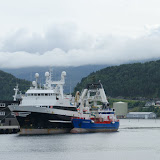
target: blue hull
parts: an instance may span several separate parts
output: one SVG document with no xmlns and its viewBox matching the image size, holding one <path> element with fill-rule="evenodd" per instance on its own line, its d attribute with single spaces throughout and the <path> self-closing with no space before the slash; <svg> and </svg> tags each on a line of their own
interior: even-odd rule
<svg viewBox="0 0 160 160">
<path fill-rule="evenodd" d="M 112 122 L 108 124 L 104 123 L 95 123 L 91 120 L 79 119 L 72 119 L 72 123 L 74 127 L 71 132 L 74 133 L 90 132 L 106 132 L 117 131 L 119 127 L 119 122 L 116 122 L 112 123 Z"/>
</svg>

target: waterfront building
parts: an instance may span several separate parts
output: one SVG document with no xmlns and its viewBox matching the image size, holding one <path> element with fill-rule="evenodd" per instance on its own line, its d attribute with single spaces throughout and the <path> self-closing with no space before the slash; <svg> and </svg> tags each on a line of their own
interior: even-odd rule
<svg viewBox="0 0 160 160">
<path fill-rule="evenodd" d="M 127 114 L 127 118 L 130 119 L 155 119 L 156 118 L 156 114 L 152 112 L 130 112 Z"/>
<path fill-rule="evenodd" d="M 20 101 L 8 101 L 0 100 L 0 125 L 7 126 L 15 126 L 19 125 L 17 120 L 11 112 L 8 107 L 8 105 L 15 104 L 17 104 L 18 106 L 19 102 Z"/>
<path fill-rule="evenodd" d="M 115 113 L 118 118 L 126 118 L 126 116 L 128 112 L 128 103 L 126 102 L 114 102 L 113 105 L 114 110 L 115 108 Z"/>
<path fill-rule="evenodd" d="M 160 101 L 156 101 L 154 106 L 156 107 L 160 107 Z"/>
<path fill-rule="evenodd" d="M 145 107 L 155 106 L 155 102 L 153 101 L 148 101 L 147 103 L 146 101 Z"/>
</svg>

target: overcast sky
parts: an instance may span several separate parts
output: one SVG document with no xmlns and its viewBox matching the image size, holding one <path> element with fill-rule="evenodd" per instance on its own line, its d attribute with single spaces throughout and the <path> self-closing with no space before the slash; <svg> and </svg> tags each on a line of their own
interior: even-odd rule
<svg viewBox="0 0 160 160">
<path fill-rule="evenodd" d="M 138 61 L 156 58 L 160 58 L 160 0 L 13 0 L 0 0 L 0 68 L 16 68 L 32 66 L 75 66 L 91 64 L 106 64 L 110 65 L 126 63 L 133 61 Z"/>
</svg>

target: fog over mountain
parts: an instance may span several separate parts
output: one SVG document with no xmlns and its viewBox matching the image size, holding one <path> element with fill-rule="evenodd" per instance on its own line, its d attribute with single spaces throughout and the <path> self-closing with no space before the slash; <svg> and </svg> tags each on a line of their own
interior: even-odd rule
<svg viewBox="0 0 160 160">
<path fill-rule="evenodd" d="M 31 82 L 34 80 L 35 80 L 35 73 L 39 73 L 40 76 L 38 82 L 39 84 L 43 85 L 45 81 L 45 75 L 44 77 L 45 72 L 50 70 L 51 68 L 52 74 L 52 80 L 60 80 L 62 71 L 66 71 L 67 74 L 65 80 L 66 78 L 66 82 L 64 86 L 64 91 L 65 93 L 69 93 L 73 91 L 75 86 L 76 86 L 78 82 L 80 82 L 82 78 L 87 76 L 91 73 L 101 69 L 107 67 L 107 65 L 86 65 L 88 66 L 70 67 L 51 67 L 53 68 L 45 67 L 31 67 L 15 69 L 3 69 L 3 71 L 10 73 L 16 77 L 18 78 L 27 80 Z"/>
</svg>

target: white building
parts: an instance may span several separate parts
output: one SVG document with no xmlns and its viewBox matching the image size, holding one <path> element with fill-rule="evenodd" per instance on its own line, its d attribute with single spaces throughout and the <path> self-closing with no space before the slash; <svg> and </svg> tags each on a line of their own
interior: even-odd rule
<svg viewBox="0 0 160 160">
<path fill-rule="evenodd" d="M 156 118 L 156 114 L 152 112 L 130 112 L 127 114 L 127 118 L 132 119 L 152 119 Z"/>
</svg>

